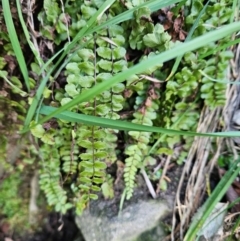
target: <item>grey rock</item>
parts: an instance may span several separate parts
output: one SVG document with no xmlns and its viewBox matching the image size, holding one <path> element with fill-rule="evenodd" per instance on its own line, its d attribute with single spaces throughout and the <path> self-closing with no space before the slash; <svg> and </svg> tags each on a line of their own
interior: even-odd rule
<svg viewBox="0 0 240 241">
<path fill-rule="evenodd" d="M 227 209 L 228 203 L 217 203 L 208 217 L 204 223 L 202 228 L 198 231 L 197 236 L 198 236 L 200 237 L 200 241 L 215 241 L 220 240 L 219 237 L 223 236 L 223 226 L 225 217 L 227 213 Z M 202 206 L 195 215 L 194 218 L 198 220 L 201 218 L 205 209 L 205 206 Z"/>
<path fill-rule="evenodd" d="M 234 113 L 232 121 L 234 124 L 240 127 L 240 110 L 236 110 Z"/>
<path fill-rule="evenodd" d="M 76 223 L 85 238 L 86 241 L 158 241 L 165 237 L 165 233 L 163 228 L 160 223 L 160 220 L 168 214 L 172 212 L 172 200 L 144 200 L 140 201 L 135 201 L 127 205 L 120 215 L 118 216 L 115 209 L 108 205 L 104 204 L 108 201 L 102 201 L 98 203 L 91 203 L 91 206 L 95 205 L 93 209 L 86 210 L 82 215 L 76 217 Z"/>
</svg>

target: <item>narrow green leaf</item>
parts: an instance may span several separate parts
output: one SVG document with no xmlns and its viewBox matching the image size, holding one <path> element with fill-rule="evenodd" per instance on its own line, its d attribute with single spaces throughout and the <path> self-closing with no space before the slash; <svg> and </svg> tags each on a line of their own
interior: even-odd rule
<svg viewBox="0 0 240 241">
<path fill-rule="evenodd" d="M 218 46 L 215 48 L 214 48 L 206 53 L 203 54 L 198 57 L 198 61 L 199 60 L 206 58 L 208 56 L 214 54 L 212 53 L 216 53 L 223 49 L 227 49 L 229 47 L 237 44 L 240 43 L 240 39 L 238 37 L 237 39 L 230 41 L 222 45 L 222 44 Z"/>
<path fill-rule="evenodd" d="M 19 19 L 21 23 L 21 25 L 23 29 L 24 34 L 29 45 L 29 46 L 31 49 L 34 55 L 38 62 L 39 66 L 42 66 L 43 62 L 43 61 L 40 55 L 39 50 L 38 52 L 31 40 L 31 38 L 29 32 L 25 23 L 25 21 L 22 14 L 22 10 L 20 5 L 20 1 L 18 0 L 16 0 L 17 7 Z"/>
<path fill-rule="evenodd" d="M 192 136 L 215 137 L 235 137 L 240 136 L 240 132 L 238 131 L 223 132 L 209 133 L 202 133 L 192 132 L 180 131 L 171 129 L 167 129 L 153 126 L 147 126 L 119 120 L 114 120 L 92 116 L 85 115 L 72 112 L 68 111 L 65 111 L 60 114 L 58 114 L 54 115 L 54 117 L 65 120 L 77 123 L 82 123 L 87 125 L 98 126 L 114 129 L 130 131 L 137 131 L 154 132 L 159 133 L 179 135 Z M 52 113 L 56 112 L 56 108 L 48 106 L 44 106 L 40 109 L 40 113 L 46 115 L 52 115 Z"/>
<path fill-rule="evenodd" d="M 205 77 L 207 78 L 205 79 L 208 79 L 214 82 L 225 84 L 228 84 L 239 85 L 240 83 L 239 81 L 235 81 L 223 80 L 215 79 L 205 73 L 204 71 L 200 70 L 198 71 Z M 212 84 L 213 86 L 213 83 L 212 82 L 208 82 L 204 85 L 208 84 Z M 210 86 L 209 87 L 210 89 Z M 207 89 L 206 90 L 207 92 Z"/>
<path fill-rule="evenodd" d="M 149 8 L 152 12 L 165 7 L 169 6 L 178 2 L 180 2 L 180 0 L 160 0 L 162 1 L 156 0 L 151 0 L 132 8 L 125 12 L 120 14 L 113 18 L 100 25 L 95 27 L 88 32 L 90 33 L 97 32 L 102 29 L 109 26 L 113 26 L 114 25 L 131 19 L 134 17 L 134 13 L 137 9 L 144 8 L 144 7 Z"/>
<path fill-rule="evenodd" d="M 218 29 L 208 33 L 195 39 L 183 44 L 180 44 L 173 48 L 158 55 L 152 57 L 114 76 L 107 81 L 98 84 L 94 87 L 78 96 L 73 100 L 50 114 L 39 121 L 39 123 L 43 123 L 48 120 L 52 117 L 82 102 L 92 99 L 97 95 L 110 88 L 116 84 L 125 81 L 129 77 L 134 74 L 140 73 L 156 65 L 156 63 L 159 64 L 163 63 L 185 53 L 193 50 L 203 46 L 211 42 L 215 41 L 231 34 L 236 31 L 240 30 L 240 22 L 237 22 L 224 26 Z M 26 129 L 21 132 L 25 133 L 30 128 L 26 128 Z"/>
<path fill-rule="evenodd" d="M 10 40 L 15 54 L 20 68 L 26 85 L 28 92 L 30 91 L 30 85 L 29 81 L 28 72 L 26 64 L 22 51 L 18 38 L 14 25 L 12 16 L 11 14 L 9 0 L 3 0 L 2 3 L 4 19 L 6 24 L 9 35 Z"/>
<path fill-rule="evenodd" d="M 194 241 L 197 233 L 200 230 L 207 218 L 211 213 L 215 206 L 222 198 L 225 194 L 231 184 L 239 173 L 240 169 L 240 159 L 239 159 L 235 161 L 234 162 L 231 167 L 224 176 L 223 176 L 211 195 L 204 204 L 202 208 L 202 211 L 203 215 L 198 219 L 195 218 L 192 222 L 184 238 L 184 241 Z"/>
</svg>

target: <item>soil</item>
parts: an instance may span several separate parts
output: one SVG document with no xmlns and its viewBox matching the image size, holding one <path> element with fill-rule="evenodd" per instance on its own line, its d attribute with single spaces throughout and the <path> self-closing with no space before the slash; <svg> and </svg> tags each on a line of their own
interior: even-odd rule
<svg viewBox="0 0 240 241">
<path fill-rule="evenodd" d="M 58 213 L 50 212 L 44 220 L 42 227 L 37 228 L 40 230 L 33 233 L 27 233 L 20 235 L 14 232 L 10 233 L 9 225 L 5 223 L 0 226 L 0 240 L 9 241 L 73 241 L 77 239 L 77 241 L 85 241 L 77 227 L 74 220 L 74 216 L 72 212 L 70 212 L 65 215 L 61 217 Z M 1 219 L 0 222 L 1 224 Z"/>
</svg>

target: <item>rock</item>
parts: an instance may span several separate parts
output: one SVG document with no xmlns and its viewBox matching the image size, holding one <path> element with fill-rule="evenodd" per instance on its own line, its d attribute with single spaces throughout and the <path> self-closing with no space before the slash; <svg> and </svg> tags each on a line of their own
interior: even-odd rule
<svg viewBox="0 0 240 241">
<path fill-rule="evenodd" d="M 227 213 L 227 211 L 228 203 L 217 203 L 199 231 L 198 230 L 197 236 L 199 237 L 199 241 L 218 241 L 223 235 L 223 230 L 224 220 Z M 202 206 L 195 215 L 194 218 L 198 220 L 200 219 L 203 214 L 204 206 Z"/>
<path fill-rule="evenodd" d="M 235 124 L 233 125 L 238 125 L 236 126 L 240 127 L 240 110 L 236 110 L 234 113 L 232 120 L 232 122 Z"/>
<path fill-rule="evenodd" d="M 120 216 L 118 216 L 116 209 L 117 205 L 110 201 L 103 200 L 101 201 L 92 202 L 89 209 L 84 211 L 82 216 L 76 216 L 76 223 L 85 238 L 86 241 L 157 241 L 162 240 L 165 235 L 164 230 L 159 221 L 168 214 L 172 212 L 172 206 L 173 200 L 151 200 L 144 200 L 138 201 L 134 200 L 124 208 Z"/>
</svg>

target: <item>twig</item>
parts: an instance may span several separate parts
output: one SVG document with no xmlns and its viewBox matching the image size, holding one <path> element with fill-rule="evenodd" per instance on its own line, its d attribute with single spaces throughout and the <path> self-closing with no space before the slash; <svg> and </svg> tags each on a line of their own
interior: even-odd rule
<svg viewBox="0 0 240 241">
<path fill-rule="evenodd" d="M 170 154 L 167 158 L 166 162 L 163 169 L 159 182 L 159 185 L 157 193 L 159 191 L 161 186 L 161 184 L 166 174 L 172 157 Z"/>
<path fill-rule="evenodd" d="M 39 171 L 35 170 L 34 174 L 31 180 L 31 185 L 30 183 L 31 188 L 30 191 L 31 191 L 30 195 L 29 208 L 29 223 L 34 224 L 37 222 L 36 217 L 37 212 L 38 214 L 38 210 L 37 201 L 39 193 L 39 188 L 38 179 L 39 177 L 38 172 Z"/>
<path fill-rule="evenodd" d="M 147 174 L 144 168 L 143 169 L 142 167 L 141 172 L 143 176 L 147 186 L 149 190 L 149 191 L 154 199 L 157 197 L 155 196 L 157 196 L 155 191 L 149 178 L 147 175 Z"/>
</svg>

